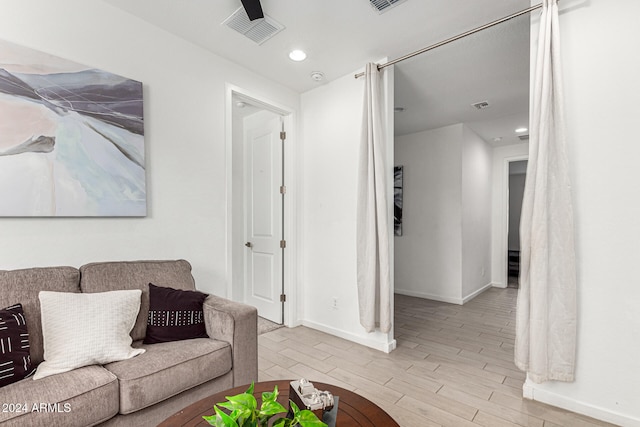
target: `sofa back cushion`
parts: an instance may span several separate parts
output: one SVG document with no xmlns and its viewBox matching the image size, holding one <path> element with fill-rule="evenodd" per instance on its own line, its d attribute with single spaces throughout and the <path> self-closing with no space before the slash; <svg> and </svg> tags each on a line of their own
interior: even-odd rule
<svg viewBox="0 0 640 427">
<path fill-rule="evenodd" d="M 43 344 L 40 303 L 38 297 L 39 292 L 43 290 L 61 292 L 80 292 L 79 283 L 80 274 L 77 268 L 70 267 L 47 267 L 43 268 L 35 268 L 7 271 L 0 271 L 0 308 L 16 304 L 22 304 L 24 315 L 26 319 L 29 336 L 31 362 L 34 366 L 43 361 Z"/>
<path fill-rule="evenodd" d="M 195 282 L 191 272 L 191 266 L 186 260 L 176 260 L 174 261 L 137 261 L 105 262 L 86 264 L 80 268 L 80 287 L 82 292 L 90 293 L 123 290 L 138 289 L 142 290 L 141 307 L 134 327 L 131 334 L 134 341 L 141 340 L 145 338 L 149 307 L 149 283 L 159 286 L 191 290 L 195 290 Z"/>
</svg>

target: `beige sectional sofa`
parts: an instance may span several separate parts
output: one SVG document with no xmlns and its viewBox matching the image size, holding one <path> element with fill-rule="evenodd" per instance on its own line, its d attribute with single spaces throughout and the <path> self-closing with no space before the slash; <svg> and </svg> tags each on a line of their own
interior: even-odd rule
<svg viewBox="0 0 640 427">
<path fill-rule="evenodd" d="M 257 313 L 255 308 L 212 295 L 208 296 L 203 305 L 207 333 L 210 337 L 154 344 L 143 344 L 149 307 L 148 284 L 190 290 L 196 289 L 190 264 L 183 260 L 91 263 L 80 267 L 50 267 L 8 271 L 0 271 L 0 309 L 16 303 L 22 303 L 28 327 L 31 359 L 34 366 L 43 361 L 43 343 L 39 291 L 76 292 L 90 293 L 134 289 L 142 289 L 141 308 L 132 332 L 133 346 L 145 348 L 146 352 L 133 358 L 100 366 L 92 365 L 37 380 L 27 378 L 0 388 L 0 426 L 86 426 L 91 425 L 154 426 L 182 408 L 213 393 L 257 380 Z"/>
</svg>

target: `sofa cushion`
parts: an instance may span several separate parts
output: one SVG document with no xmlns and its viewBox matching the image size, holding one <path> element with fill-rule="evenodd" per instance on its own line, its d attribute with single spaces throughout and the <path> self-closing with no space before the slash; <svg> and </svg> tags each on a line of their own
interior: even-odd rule
<svg viewBox="0 0 640 427">
<path fill-rule="evenodd" d="M 117 415 L 119 403 L 117 377 L 100 366 L 89 366 L 36 381 L 29 379 L 25 379 L 7 386 L 0 389 L 0 402 L 14 405 L 10 411 L 0 411 L 0 423 L 3 427 L 26 426 L 82 426 L 93 425 Z"/>
<path fill-rule="evenodd" d="M 108 364 L 104 367 L 115 374 L 119 381 L 120 389 L 120 414 L 126 414 L 131 413 L 157 403 L 195 386 L 216 378 L 230 371 L 232 366 L 231 347 L 226 342 L 203 338 L 197 339 L 145 345 L 139 342 L 133 344 L 145 349 L 145 353 L 133 359 Z"/>
<path fill-rule="evenodd" d="M 204 321 L 203 304 L 208 295 L 197 291 L 175 289 L 168 287 L 160 287 L 149 283 L 149 290 L 150 303 L 146 334 L 144 343 L 149 344 L 174 341 L 197 338 L 208 338 Z"/>
<path fill-rule="evenodd" d="M 83 292 L 90 293 L 124 289 L 142 289 L 141 308 L 131 335 L 134 341 L 142 340 L 145 336 L 149 306 L 148 284 L 153 283 L 159 286 L 169 286 L 176 289 L 195 289 L 195 283 L 191 273 L 191 266 L 186 260 L 178 260 L 174 261 L 140 261 L 106 262 L 86 264 L 80 268 L 80 287 Z"/>
<path fill-rule="evenodd" d="M 22 305 L 29 332 L 31 362 L 35 366 L 43 360 L 43 348 L 40 303 L 37 294 L 42 290 L 64 292 L 80 292 L 79 286 L 80 276 L 78 269 L 70 267 L 46 267 L 7 271 L 0 271 L 0 307 L 7 307 L 18 303 Z"/>
<path fill-rule="evenodd" d="M 116 291 L 88 294 L 80 294 L 42 291 L 39 296 L 41 304 L 45 361 L 38 366 L 34 379 L 40 379 L 47 376 L 69 371 L 84 366 L 107 363 L 131 358 L 145 351 L 141 349 L 133 349 L 130 334 L 139 311 L 141 290 L 121 290 Z"/>
<path fill-rule="evenodd" d="M 29 351 L 29 336 L 25 318 L 21 304 L 17 304 L 0 310 L 0 387 L 16 382 L 32 374 L 33 372 Z"/>
</svg>

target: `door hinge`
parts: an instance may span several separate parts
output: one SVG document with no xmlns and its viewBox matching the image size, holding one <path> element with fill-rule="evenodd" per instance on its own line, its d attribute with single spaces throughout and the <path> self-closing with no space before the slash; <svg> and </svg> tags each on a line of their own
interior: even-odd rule
<svg viewBox="0 0 640 427">
<path fill-rule="evenodd" d="M 281 240 L 280 243 L 280 248 L 282 248 L 282 249 L 286 248 L 286 240 Z"/>
<path fill-rule="evenodd" d="M 281 140 L 285 140 L 286 138 L 286 133 L 285 131 L 281 131 L 280 134 L 280 138 Z"/>
<path fill-rule="evenodd" d="M 280 297 L 280 302 L 286 302 L 286 296 L 285 294 L 281 294 Z"/>
<path fill-rule="evenodd" d="M 286 194 L 286 186 L 282 185 L 284 186 L 280 186 L 280 194 Z"/>
</svg>

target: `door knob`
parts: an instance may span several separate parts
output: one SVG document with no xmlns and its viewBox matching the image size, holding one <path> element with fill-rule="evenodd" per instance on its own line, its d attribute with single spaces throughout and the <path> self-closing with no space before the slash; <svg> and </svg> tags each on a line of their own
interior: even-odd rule
<svg viewBox="0 0 640 427">
<path fill-rule="evenodd" d="M 246 242 L 245 245 L 246 247 L 251 248 L 253 247 L 253 244 L 250 242 Z"/>
</svg>

